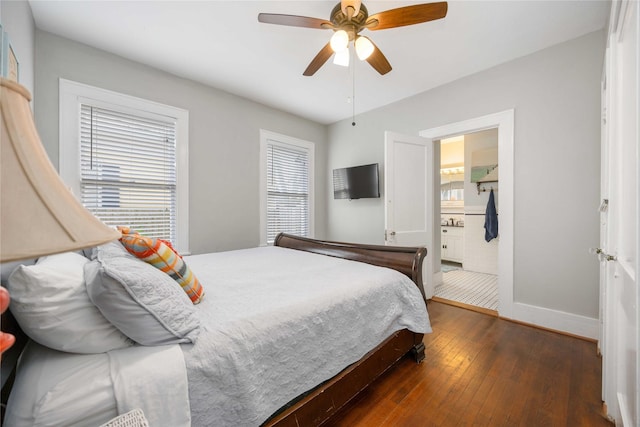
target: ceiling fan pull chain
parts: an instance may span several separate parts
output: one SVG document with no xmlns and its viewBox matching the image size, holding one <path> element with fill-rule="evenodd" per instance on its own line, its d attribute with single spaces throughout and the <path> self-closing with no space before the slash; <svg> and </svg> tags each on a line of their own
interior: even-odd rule
<svg viewBox="0 0 640 427">
<path fill-rule="evenodd" d="M 355 72 L 356 64 L 355 59 L 356 58 L 352 58 L 352 109 L 352 126 L 356 126 L 355 117 Z M 351 51 L 352 57 L 353 57 L 355 52 Z"/>
</svg>

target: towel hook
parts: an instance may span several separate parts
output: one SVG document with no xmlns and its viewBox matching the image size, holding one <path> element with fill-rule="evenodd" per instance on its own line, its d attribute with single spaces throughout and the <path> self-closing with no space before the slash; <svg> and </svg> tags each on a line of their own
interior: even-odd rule
<svg viewBox="0 0 640 427">
<path fill-rule="evenodd" d="M 485 181 L 483 182 L 476 182 L 478 195 L 480 195 L 481 192 L 484 192 L 489 191 L 485 188 L 481 188 L 481 184 L 491 182 L 498 182 L 496 181 Z M 493 185 L 492 187 L 491 185 L 490 190 L 495 191 L 497 191 L 498 190 L 494 190 Z"/>
</svg>

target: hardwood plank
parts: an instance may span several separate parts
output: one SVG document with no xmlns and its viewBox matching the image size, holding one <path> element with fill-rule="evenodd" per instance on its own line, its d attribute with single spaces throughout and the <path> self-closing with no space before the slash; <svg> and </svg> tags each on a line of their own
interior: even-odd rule
<svg viewBox="0 0 640 427">
<path fill-rule="evenodd" d="M 596 343 L 508 321 L 489 315 L 430 301 L 428 307 L 434 332 L 425 336 L 426 360 L 419 366 L 406 357 L 371 385 L 369 389 L 325 425 L 359 427 L 382 426 L 404 427 L 421 426 L 521 426 L 527 425 L 572 426 L 613 426 L 604 416 L 600 399 L 601 377 L 601 359 L 597 354 Z"/>
</svg>

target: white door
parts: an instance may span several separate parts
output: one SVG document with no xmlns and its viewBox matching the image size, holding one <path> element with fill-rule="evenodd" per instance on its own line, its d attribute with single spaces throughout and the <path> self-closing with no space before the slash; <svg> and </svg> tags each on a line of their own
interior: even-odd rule
<svg viewBox="0 0 640 427">
<path fill-rule="evenodd" d="M 603 138 L 601 249 L 601 304 L 602 326 L 600 348 L 603 355 L 603 399 L 607 407 L 608 415 L 615 420 L 616 425 L 639 426 L 640 397 L 639 322 L 638 309 L 640 302 L 638 287 L 638 234 L 640 227 L 638 200 L 639 181 L 638 172 L 639 161 L 638 152 L 639 139 L 638 128 L 640 110 L 639 105 L 639 40 L 640 12 L 637 1 L 613 2 L 608 39 L 603 84 L 603 104 L 604 109 Z"/>
<path fill-rule="evenodd" d="M 401 246 L 425 246 L 429 252 L 433 247 L 433 208 L 431 204 L 433 199 L 433 145 L 431 139 L 415 136 L 411 136 L 390 132 L 385 132 L 385 172 L 384 177 L 385 217 L 385 244 Z M 433 267 L 426 259 L 423 268 L 423 276 L 425 295 L 429 299 L 433 294 Z"/>
</svg>

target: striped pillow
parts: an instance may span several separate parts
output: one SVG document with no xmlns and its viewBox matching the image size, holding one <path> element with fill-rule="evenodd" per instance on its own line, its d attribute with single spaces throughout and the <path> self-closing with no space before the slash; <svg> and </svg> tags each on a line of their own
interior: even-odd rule
<svg viewBox="0 0 640 427">
<path fill-rule="evenodd" d="M 187 294 L 191 300 L 193 304 L 199 303 L 204 296 L 204 291 L 202 286 L 199 281 L 181 257 L 173 249 L 160 239 L 154 239 L 140 235 L 134 232 L 123 228 L 122 233 L 121 242 L 128 252 L 166 273 L 177 282 Z"/>
</svg>

